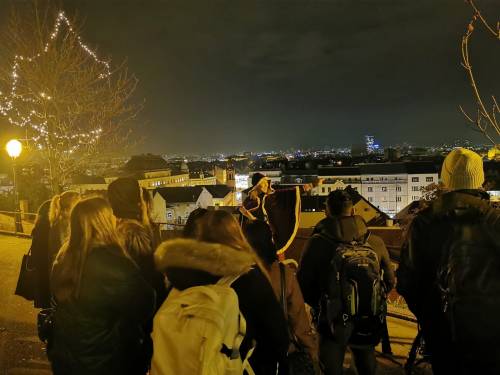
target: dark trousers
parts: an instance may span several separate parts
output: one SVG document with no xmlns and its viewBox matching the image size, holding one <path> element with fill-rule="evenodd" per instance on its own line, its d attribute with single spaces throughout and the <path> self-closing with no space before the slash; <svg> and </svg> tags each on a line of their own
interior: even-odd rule
<svg viewBox="0 0 500 375">
<path fill-rule="evenodd" d="M 352 325 L 348 324 L 345 326 L 342 325 L 336 328 L 336 333 L 334 337 L 330 337 L 326 335 L 320 335 L 320 360 L 324 368 L 324 375 L 342 375 L 343 371 L 343 363 L 350 336 L 352 332 Z M 359 375 L 374 375 L 376 371 L 376 364 L 375 351 L 373 346 L 359 347 L 350 346 L 355 364 Z"/>
</svg>

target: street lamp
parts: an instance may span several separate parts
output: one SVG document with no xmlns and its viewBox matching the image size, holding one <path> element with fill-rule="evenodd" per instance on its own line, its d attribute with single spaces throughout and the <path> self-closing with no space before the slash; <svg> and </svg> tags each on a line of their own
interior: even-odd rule
<svg viewBox="0 0 500 375">
<path fill-rule="evenodd" d="M 6 145 L 6 150 L 8 154 L 11 158 L 13 162 L 13 175 L 14 193 L 15 215 L 15 229 L 16 233 L 19 232 L 23 232 L 22 224 L 20 215 L 19 204 L 19 198 L 17 186 L 16 169 L 16 160 L 20 155 L 22 151 L 22 146 L 21 142 L 15 139 L 11 139 Z"/>
</svg>

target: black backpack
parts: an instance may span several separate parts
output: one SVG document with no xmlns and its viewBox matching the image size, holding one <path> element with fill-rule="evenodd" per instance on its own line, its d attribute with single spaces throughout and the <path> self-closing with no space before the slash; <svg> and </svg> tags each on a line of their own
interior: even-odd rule
<svg viewBox="0 0 500 375">
<path fill-rule="evenodd" d="M 500 355 L 500 234 L 495 232 L 499 228 L 500 216 L 499 211 L 490 208 L 486 210 L 471 210 L 460 213 L 450 211 L 444 219 L 451 230 L 443 247 L 442 259 L 438 271 L 438 285 L 442 301 L 442 310 L 449 325 L 453 343 L 458 348 L 464 349 L 463 356 L 471 356 L 470 360 L 474 361 L 474 357 L 480 353 L 482 358 Z"/>
<path fill-rule="evenodd" d="M 348 243 L 337 241 L 323 234 L 316 234 L 320 237 L 332 244 L 335 248 L 331 261 L 325 290 L 321 298 L 318 317 L 318 324 L 322 331 L 334 335 L 338 324 L 345 324 L 351 321 L 354 325 L 354 330 L 350 340 L 350 344 L 369 345 L 374 345 L 379 342 L 386 311 L 386 295 L 381 276 L 380 262 L 376 253 L 367 241 L 368 236 L 361 240 Z"/>
</svg>

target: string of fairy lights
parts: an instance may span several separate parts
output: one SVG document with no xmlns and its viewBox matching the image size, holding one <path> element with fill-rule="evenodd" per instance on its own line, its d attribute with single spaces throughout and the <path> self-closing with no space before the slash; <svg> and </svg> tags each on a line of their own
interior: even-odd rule
<svg viewBox="0 0 500 375">
<path fill-rule="evenodd" d="M 107 78 L 111 75 L 111 70 L 109 62 L 99 59 L 96 53 L 84 43 L 81 37 L 75 31 L 70 21 L 64 12 L 60 11 L 57 17 L 52 31 L 42 50 L 33 56 L 28 57 L 20 55 L 15 55 L 11 72 L 10 89 L 5 94 L 0 91 L 0 114 L 7 118 L 12 125 L 31 128 L 35 134 L 29 139 L 35 142 L 39 149 L 43 149 L 44 145 L 48 143 L 49 137 L 52 137 L 58 141 L 66 141 L 76 143 L 67 150 L 68 153 L 73 153 L 78 149 L 79 145 L 88 144 L 95 144 L 102 135 L 103 129 L 99 128 L 85 132 L 79 132 L 72 134 L 59 134 L 53 131 L 50 135 L 47 119 L 34 108 L 23 114 L 16 106 L 16 101 L 19 101 L 28 106 L 32 104 L 35 106 L 40 104 L 44 101 L 52 101 L 54 98 L 48 93 L 44 91 L 37 93 L 33 92 L 30 87 L 27 94 L 18 93 L 20 74 L 20 68 L 21 64 L 36 63 L 37 59 L 48 53 L 58 36 L 62 26 L 66 26 L 68 32 L 75 36 L 78 44 L 94 62 L 103 66 L 105 71 L 98 75 L 99 80 Z"/>
</svg>

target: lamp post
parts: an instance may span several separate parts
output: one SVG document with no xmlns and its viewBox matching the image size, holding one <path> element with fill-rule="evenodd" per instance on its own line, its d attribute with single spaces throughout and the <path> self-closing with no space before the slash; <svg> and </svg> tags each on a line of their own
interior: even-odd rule
<svg viewBox="0 0 500 375">
<path fill-rule="evenodd" d="M 13 175 L 14 193 L 15 215 L 15 233 L 23 232 L 22 224 L 20 215 L 19 202 L 19 198 L 17 186 L 16 165 L 16 160 L 20 155 L 22 151 L 22 146 L 21 142 L 15 139 L 11 139 L 6 145 L 6 150 L 8 154 L 11 158 L 13 162 Z"/>
</svg>

